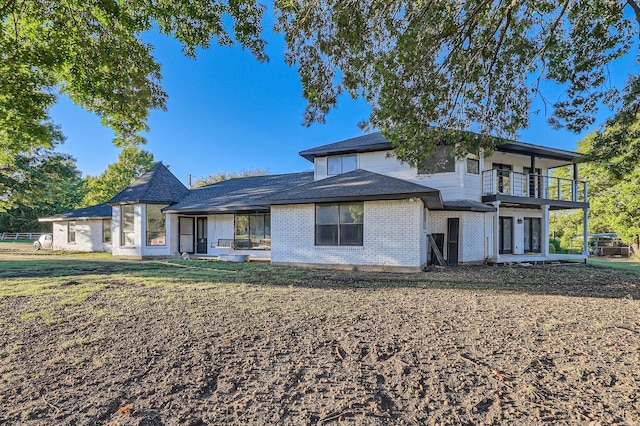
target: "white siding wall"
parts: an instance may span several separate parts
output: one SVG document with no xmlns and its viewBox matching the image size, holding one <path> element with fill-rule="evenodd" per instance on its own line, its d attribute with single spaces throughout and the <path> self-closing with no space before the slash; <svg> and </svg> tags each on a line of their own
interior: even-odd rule
<svg viewBox="0 0 640 426">
<path fill-rule="evenodd" d="M 459 218 L 459 248 L 458 259 L 460 263 L 482 261 L 486 258 L 485 251 L 486 238 L 489 234 L 487 232 L 485 222 L 486 217 L 490 217 L 491 213 L 467 212 L 443 211 L 430 211 L 428 221 L 429 233 L 441 233 L 445 234 L 445 240 L 443 257 L 448 258 L 446 239 L 447 239 L 447 227 L 449 218 Z"/>
<path fill-rule="evenodd" d="M 271 211 L 272 229 L 272 263 L 290 263 L 409 267 L 416 268 L 422 266 L 427 256 L 421 240 L 423 233 L 418 231 L 422 228 L 423 206 L 421 202 L 406 200 L 397 201 L 364 202 L 364 230 L 363 247 L 315 246 L 315 208 L 314 204 L 282 206 L 273 206 Z"/>
<path fill-rule="evenodd" d="M 60 250 L 90 252 L 96 252 L 111 251 L 111 244 L 102 244 L 102 219 L 97 220 L 80 220 L 76 221 L 75 243 L 68 243 L 68 221 L 53 222 L 53 250 Z"/>
</svg>

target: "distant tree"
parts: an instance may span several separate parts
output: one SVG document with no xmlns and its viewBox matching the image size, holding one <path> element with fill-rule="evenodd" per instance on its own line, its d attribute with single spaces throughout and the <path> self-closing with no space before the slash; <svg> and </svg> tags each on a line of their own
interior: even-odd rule
<svg viewBox="0 0 640 426">
<path fill-rule="evenodd" d="M 269 171 L 265 169 L 258 168 L 254 169 L 246 169 L 239 172 L 222 172 L 215 174 L 210 174 L 205 177 L 196 179 L 196 181 L 192 184 L 192 188 L 202 187 L 208 185 L 222 181 L 236 178 L 256 176 L 261 176 L 268 175 Z"/>
<path fill-rule="evenodd" d="M 142 150 L 135 146 L 131 146 L 123 149 L 119 155 L 117 162 L 109 165 L 104 173 L 98 176 L 87 176 L 84 181 L 84 186 L 86 194 L 82 202 L 82 206 L 87 206 L 94 205 L 106 202 L 129 185 L 137 178 L 149 170 L 154 165 L 154 157 L 152 153 L 148 151 Z"/>
<path fill-rule="evenodd" d="M 38 218 L 55 214 L 75 209 L 80 203 L 84 195 L 81 176 L 73 157 L 47 149 L 40 148 L 31 153 L 22 153 L 16 156 L 15 161 L 11 164 L 0 167 L 0 231 L 7 232 L 26 232 L 47 230 L 50 225 L 38 223 Z"/>
<path fill-rule="evenodd" d="M 590 209 L 589 216 L 589 233 L 615 232 L 626 243 L 637 243 L 640 235 L 640 168 L 635 169 L 620 177 L 610 166 L 597 162 L 587 162 L 580 164 L 580 177 L 588 183 Z M 556 212 L 551 220 L 550 228 L 562 242 L 564 248 L 568 245 L 570 236 L 577 235 L 582 235 L 582 212 Z M 578 143 L 578 151 L 590 155 L 599 136 L 593 133 Z M 571 172 L 566 169 L 555 171 L 555 176 L 567 178 L 571 178 Z"/>
</svg>

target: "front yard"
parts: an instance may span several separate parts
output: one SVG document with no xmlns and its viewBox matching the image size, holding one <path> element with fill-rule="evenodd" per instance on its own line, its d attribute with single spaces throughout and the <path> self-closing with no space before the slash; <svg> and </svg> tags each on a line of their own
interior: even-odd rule
<svg viewBox="0 0 640 426">
<path fill-rule="evenodd" d="M 57 424 L 168 425 L 201 424 L 522 424 L 565 423 L 640 424 L 640 272 L 591 266 L 497 267 L 460 267 L 419 274 L 395 274 L 296 269 L 249 264 L 238 265 L 198 261 L 135 263 L 67 260 L 44 257 L 0 261 L 0 424 Z"/>
</svg>

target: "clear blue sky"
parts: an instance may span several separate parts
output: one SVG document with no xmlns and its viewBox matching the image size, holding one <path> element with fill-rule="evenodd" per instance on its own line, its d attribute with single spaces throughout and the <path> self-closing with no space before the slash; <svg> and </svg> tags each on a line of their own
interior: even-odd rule
<svg viewBox="0 0 640 426">
<path fill-rule="evenodd" d="M 207 51 L 199 50 L 197 60 L 184 58 L 179 42 L 153 32 L 144 38 L 155 46 L 154 56 L 162 66 L 163 86 L 168 95 L 167 111 L 153 111 L 148 121 L 151 131 L 146 135 L 148 142 L 143 148 L 153 153 L 156 160 L 161 161 L 186 185 L 189 173 L 196 179 L 211 174 L 260 168 L 274 174 L 310 170 L 313 165 L 297 155 L 300 150 L 360 135 L 358 123 L 368 118 L 370 108 L 363 100 L 354 101 L 348 96 L 341 97 L 338 108 L 329 113 L 325 124 L 315 124 L 308 128 L 301 125 L 305 105 L 297 71 L 284 64 L 283 54 L 285 47 L 281 35 L 267 34 L 270 63 L 258 63 L 248 51 L 244 51 L 238 46 L 221 48 L 216 46 Z M 61 127 L 68 140 L 57 149 L 74 156 L 83 175 L 98 175 L 117 159 L 119 151 L 111 142 L 113 135 L 109 129 L 101 126 L 98 117 L 82 110 L 64 96 L 49 112 L 54 121 Z M 522 131 L 519 140 L 537 144 L 571 150 L 576 148 L 577 141 L 604 121 L 611 112 L 603 109 L 596 124 L 580 135 L 565 131 L 555 131 L 548 126 L 544 114 L 532 116 L 530 128 Z M 623 83 L 629 73 L 636 72 L 633 58 L 627 58 L 610 69 L 612 82 Z M 549 101 L 553 102 L 562 93 L 548 86 L 545 90 Z M 533 110 L 542 107 L 534 104 Z"/>
</svg>

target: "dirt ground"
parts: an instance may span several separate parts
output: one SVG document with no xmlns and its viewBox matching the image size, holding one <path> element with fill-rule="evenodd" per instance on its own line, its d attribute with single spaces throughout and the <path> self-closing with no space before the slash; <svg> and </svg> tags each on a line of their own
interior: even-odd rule
<svg viewBox="0 0 640 426">
<path fill-rule="evenodd" d="M 640 424 L 640 280 L 637 273 L 579 266 L 557 267 L 464 267 L 411 275 L 328 271 L 297 271 L 263 265 L 246 273 L 230 265 L 224 272 L 243 279 L 221 284 L 215 280 L 178 278 L 163 284 L 131 271 L 60 277 L 60 291 L 68 292 L 98 285 L 100 289 L 74 301 L 63 301 L 53 293 L 0 297 L 0 424 L 124 425 L 319 424 L 382 425 L 511 424 Z M 19 285 L 39 276 L 17 271 L 0 279 L 0 286 Z M 158 274 L 171 279 L 181 268 L 167 267 Z"/>
</svg>

